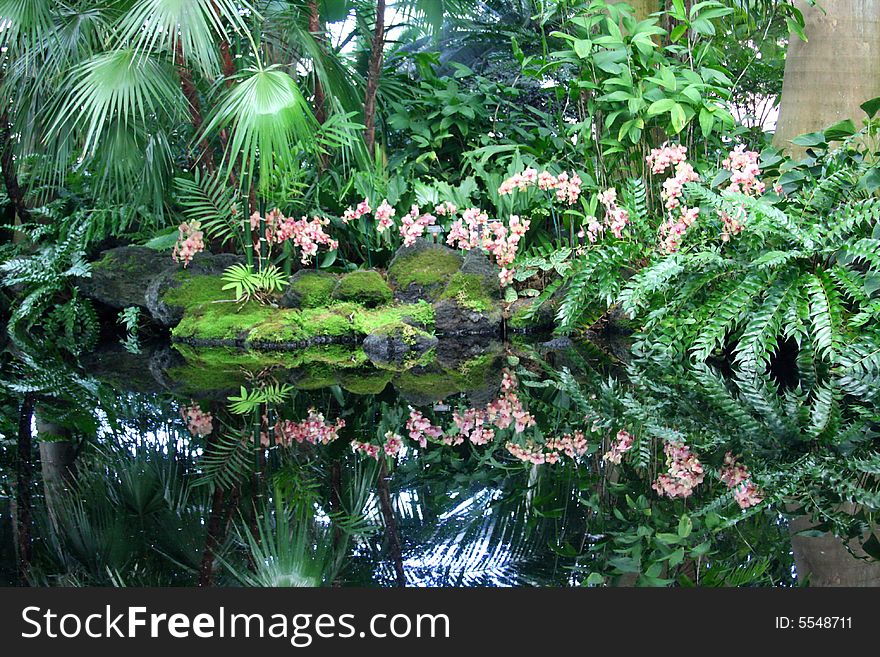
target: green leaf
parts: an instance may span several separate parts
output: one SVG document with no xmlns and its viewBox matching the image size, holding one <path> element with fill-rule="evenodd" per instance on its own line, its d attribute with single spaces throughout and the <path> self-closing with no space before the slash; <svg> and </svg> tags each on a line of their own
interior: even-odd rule
<svg viewBox="0 0 880 657">
<path fill-rule="evenodd" d="M 680 104 L 676 103 L 672 108 L 670 113 L 672 126 L 675 133 L 679 132 L 685 127 L 687 120 L 684 109 Z"/>
<path fill-rule="evenodd" d="M 823 131 L 826 141 L 838 141 L 854 135 L 857 131 L 857 128 L 851 119 L 847 119 L 831 125 Z"/>
<path fill-rule="evenodd" d="M 686 515 L 682 515 L 679 522 L 677 531 L 679 536 L 682 538 L 687 538 L 691 533 L 693 525 L 691 519 Z"/>
<path fill-rule="evenodd" d="M 585 59 L 589 58 L 592 48 L 592 41 L 585 39 L 576 39 L 573 44 L 574 51 L 580 59 Z"/>
<path fill-rule="evenodd" d="M 880 97 L 876 97 L 867 101 L 866 101 L 859 106 L 867 115 L 872 120 L 880 108 Z"/>
</svg>

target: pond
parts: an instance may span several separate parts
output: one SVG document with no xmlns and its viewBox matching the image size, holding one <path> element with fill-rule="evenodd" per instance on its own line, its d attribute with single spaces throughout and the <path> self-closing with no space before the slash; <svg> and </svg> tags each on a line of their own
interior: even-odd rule
<svg viewBox="0 0 880 657">
<path fill-rule="evenodd" d="M 877 410 L 843 389 L 829 388 L 827 407 L 804 404 L 803 376 L 735 377 L 723 367 L 679 367 L 639 357 L 614 335 L 576 341 L 511 335 L 505 342 L 485 338 L 441 340 L 434 359 L 399 371 L 373 366 L 348 345 L 327 345 L 287 352 L 205 349 L 162 343 L 131 348 L 111 343 L 75 362 L 54 359 L 38 349 L 5 363 L 0 486 L 0 583 L 45 586 L 593 586 L 713 586 L 880 585 L 876 490 L 880 462 L 857 451 L 878 437 Z M 812 440 L 821 413 L 834 427 L 834 439 Z"/>
</svg>

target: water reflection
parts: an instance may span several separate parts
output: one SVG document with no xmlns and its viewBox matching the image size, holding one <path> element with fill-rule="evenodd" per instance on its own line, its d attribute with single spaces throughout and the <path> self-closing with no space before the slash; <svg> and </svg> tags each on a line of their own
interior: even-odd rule
<svg viewBox="0 0 880 657">
<path fill-rule="evenodd" d="M 441 346 L 435 361 L 402 371 L 375 369 L 345 347 L 327 346 L 296 354 L 260 354 L 157 346 L 136 355 L 111 347 L 76 364 L 46 355 L 6 354 L 0 473 L 0 575 L 4 584 L 150 586 L 465 586 L 690 585 L 704 586 L 879 585 L 877 416 L 876 391 L 846 376 L 780 386 L 776 380 L 747 373 L 621 360 L 587 342 L 535 345 L 519 338 L 510 343 Z M 657 486 L 664 476 L 680 485 L 685 474 L 693 479 L 684 488 Z M 755 487 L 747 505 L 737 493 L 745 480 Z M 730 479 L 735 455 L 739 476 Z"/>
</svg>

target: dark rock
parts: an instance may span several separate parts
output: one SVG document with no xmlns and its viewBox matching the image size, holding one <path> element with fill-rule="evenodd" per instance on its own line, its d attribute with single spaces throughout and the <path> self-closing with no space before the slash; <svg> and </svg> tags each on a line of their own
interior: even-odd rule
<svg viewBox="0 0 880 657">
<path fill-rule="evenodd" d="M 283 308 L 311 308 L 323 306 L 329 304 L 333 291 L 337 284 L 337 279 L 333 274 L 324 271 L 303 269 L 298 271 L 291 277 L 289 286 L 280 299 L 278 305 Z"/>
<path fill-rule="evenodd" d="M 573 347 L 573 344 L 570 338 L 566 337 L 558 337 L 539 344 L 539 349 L 543 351 L 552 351 L 565 350 Z"/>
<path fill-rule="evenodd" d="M 389 282 L 394 289 L 395 298 L 406 303 L 413 303 L 421 299 L 432 301 L 437 299 L 450 279 L 462 266 L 462 258 L 459 253 L 441 244 L 432 243 L 425 240 L 418 240 L 415 244 L 399 248 L 389 266 L 388 273 Z"/>
<path fill-rule="evenodd" d="M 132 306 L 147 308 L 146 291 L 156 277 L 174 264 L 169 254 L 140 246 L 124 246 L 104 251 L 101 258 L 92 264 L 91 277 L 78 279 L 77 284 L 82 294 L 109 307 L 120 309 Z"/>
<path fill-rule="evenodd" d="M 179 287 L 189 278 L 197 276 L 219 276 L 230 266 L 243 262 L 243 258 L 233 254 L 220 254 L 198 253 L 186 269 L 173 265 L 156 275 L 146 289 L 145 296 L 146 306 L 155 322 L 163 326 L 169 327 L 176 326 L 183 317 L 184 307 L 167 303 L 164 298 L 166 292 L 170 289 Z"/>
<path fill-rule="evenodd" d="M 551 330 L 555 325 L 555 310 L 558 305 L 553 298 L 546 301 L 538 308 L 534 315 L 526 319 L 527 315 L 531 313 L 534 306 L 537 302 L 536 298 L 519 298 L 508 307 L 508 315 L 507 326 L 512 332 L 521 333 L 537 332 Z"/>
<path fill-rule="evenodd" d="M 413 362 L 436 346 L 438 342 L 437 338 L 421 330 L 406 324 L 396 324 L 390 327 L 386 327 L 367 336 L 364 341 L 362 347 L 366 355 L 375 365 L 386 365 L 401 366 L 408 362 Z"/>
<path fill-rule="evenodd" d="M 497 307 L 492 307 L 486 310 L 477 310 L 464 306 L 456 299 L 444 299 L 434 304 L 436 333 L 444 335 L 467 335 L 482 334 L 493 335 L 499 333 L 501 325 L 501 310 Z"/>
</svg>

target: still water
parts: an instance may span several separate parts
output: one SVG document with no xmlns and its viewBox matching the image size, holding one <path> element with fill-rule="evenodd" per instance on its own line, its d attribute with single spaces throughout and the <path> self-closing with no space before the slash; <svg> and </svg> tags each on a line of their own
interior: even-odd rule
<svg viewBox="0 0 880 657">
<path fill-rule="evenodd" d="M 834 389 L 821 409 L 797 376 L 744 377 L 719 368 L 649 363 L 614 345 L 514 339 L 509 342 L 440 344 L 435 359 L 401 371 L 374 368 L 358 351 L 334 344 L 297 353 L 258 353 L 144 344 L 136 354 L 112 344 L 76 363 L 24 352 L 4 363 L 0 476 L 0 583 L 45 586 L 581 586 L 721 586 L 880 585 L 878 409 L 846 389 Z"/>
</svg>

